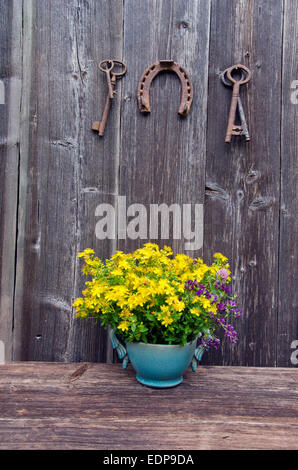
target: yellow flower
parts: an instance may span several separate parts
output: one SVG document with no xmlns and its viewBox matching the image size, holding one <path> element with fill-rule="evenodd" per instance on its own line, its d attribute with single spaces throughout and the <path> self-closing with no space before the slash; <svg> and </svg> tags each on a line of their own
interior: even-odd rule
<svg viewBox="0 0 298 470">
<path fill-rule="evenodd" d="M 218 266 L 210 266 L 209 271 L 212 275 L 215 275 L 216 274 L 218 270 Z"/>
<path fill-rule="evenodd" d="M 146 249 L 159 250 L 159 246 L 157 244 L 153 243 L 145 243 L 144 246 Z"/>
<path fill-rule="evenodd" d="M 227 262 L 228 260 L 228 258 L 227 258 L 223 255 L 220 253 L 215 253 L 213 256 L 214 258 L 219 259 L 223 262 Z"/>
<path fill-rule="evenodd" d="M 155 293 L 151 287 L 141 286 L 137 289 L 137 293 L 139 297 L 142 301 L 144 303 L 148 302 L 153 297 Z"/>
<path fill-rule="evenodd" d="M 169 307 L 166 305 L 161 305 L 161 306 L 160 308 L 162 313 L 164 314 L 168 314 L 169 312 Z"/>
<path fill-rule="evenodd" d="M 163 270 L 161 268 L 157 267 L 153 267 L 151 271 L 152 271 L 152 273 L 158 276 L 162 276 L 163 272 Z"/>
<path fill-rule="evenodd" d="M 78 253 L 78 255 L 76 255 L 80 258 L 81 257 L 85 257 L 91 254 L 94 254 L 95 253 L 93 249 L 89 248 L 86 249 L 82 252 Z"/>
<path fill-rule="evenodd" d="M 183 301 L 179 301 L 174 305 L 174 309 L 179 312 L 181 312 L 185 309 L 185 305 Z"/>
<path fill-rule="evenodd" d="M 174 286 L 177 292 L 178 291 L 179 293 L 183 293 L 185 290 L 184 282 L 179 282 L 173 281 L 172 283 Z"/>
<path fill-rule="evenodd" d="M 156 293 L 161 294 L 173 294 L 174 292 L 174 290 L 167 279 L 160 279 L 157 284 L 156 291 Z"/>
<path fill-rule="evenodd" d="M 211 303 L 211 300 L 207 299 L 203 297 L 200 297 L 199 299 L 202 307 L 209 312 L 211 312 L 215 314 L 217 313 L 217 310 L 216 305 Z"/>
<path fill-rule="evenodd" d="M 129 273 L 126 279 L 126 286 L 130 289 L 136 289 L 142 282 L 140 278 L 133 273 Z"/>
<path fill-rule="evenodd" d="M 200 316 L 200 310 L 197 308 L 193 308 L 190 310 L 191 314 L 192 314 L 198 317 Z"/>
<path fill-rule="evenodd" d="M 128 318 L 132 316 L 132 313 L 126 308 L 124 309 L 123 309 L 119 315 L 120 317 L 124 319 L 127 318 Z"/>
<path fill-rule="evenodd" d="M 117 268 L 111 271 L 111 273 L 112 276 L 121 276 L 123 275 L 123 271 L 121 269 Z"/>
<path fill-rule="evenodd" d="M 167 298 L 166 301 L 167 304 L 172 306 L 175 311 L 181 312 L 185 309 L 185 305 L 183 301 L 180 301 L 178 297 L 173 295 Z"/>
<path fill-rule="evenodd" d="M 125 256 L 123 253 L 123 251 L 116 251 L 116 253 L 111 257 L 111 261 L 112 259 L 113 261 L 118 259 L 119 258 L 120 258 L 124 255 Z"/>
<path fill-rule="evenodd" d="M 94 282 L 87 290 L 87 295 L 90 291 L 90 296 L 99 298 L 98 297 L 107 290 L 108 286 L 104 284 L 99 284 L 98 282 Z M 83 295 L 86 295 L 85 292 L 86 291 L 82 291 Z"/>
<path fill-rule="evenodd" d="M 217 309 L 215 304 L 213 304 L 209 310 L 209 312 L 211 312 L 216 315 L 217 313 Z"/>
<path fill-rule="evenodd" d="M 166 302 L 168 305 L 172 305 L 179 301 L 178 297 L 174 295 L 172 295 L 166 298 Z"/>
<path fill-rule="evenodd" d="M 119 268 L 126 269 L 126 270 L 130 268 L 130 266 L 128 262 L 124 259 L 121 259 L 118 264 Z"/>
<path fill-rule="evenodd" d="M 125 320 L 121 322 L 120 322 L 117 328 L 123 331 L 129 330 L 128 329 L 129 324 L 128 321 Z"/>
<path fill-rule="evenodd" d="M 210 300 L 205 298 L 206 297 L 200 297 L 200 302 L 204 309 L 208 310 L 212 307 L 211 302 Z"/>
<path fill-rule="evenodd" d="M 144 305 L 144 301 L 143 297 L 137 294 L 133 294 L 127 299 L 126 303 L 128 307 L 129 308 L 133 310 L 134 308 L 138 306 L 142 306 Z"/>
<path fill-rule="evenodd" d="M 194 278 L 198 281 L 196 282 L 200 282 L 203 278 L 206 272 L 207 272 L 209 268 L 205 264 L 202 264 L 194 271 L 193 276 L 193 280 Z"/>
<path fill-rule="evenodd" d="M 84 301 L 83 298 L 78 298 L 74 301 L 73 306 L 74 307 L 76 308 L 84 305 Z"/>
<path fill-rule="evenodd" d="M 161 308 L 161 312 L 158 313 L 158 320 L 161 321 L 161 324 L 167 327 L 170 324 L 174 321 L 172 317 L 171 318 L 171 313 L 169 307 L 165 305 L 163 305 L 159 308 Z"/>
<path fill-rule="evenodd" d="M 105 299 L 108 301 L 113 301 L 118 303 L 118 305 L 122 307 L 126 302 L 129 292 L 127 288 L 125 286 L 121 285 L 116 285 L 118 286 L 114 286 L 110 287 L 110 290 L 105 292 Z M 121 301 L 121 306 L 120 304 Z"/>
<path fill-rule="evenodd" d="M 169 315 L 165 317 L 161 322 L 161 324 L 162 324 L 166 327 L 168 327 L 169 324 L 173 323 L 174 320 L 169 316 Z"/>
<path fill-rule="evenodd" d="M 89 315 L 85 312 L 80 312 L 76 313 L 75 317 L 78 318 L 87 318 L 88 316 Z"/>
</svg>

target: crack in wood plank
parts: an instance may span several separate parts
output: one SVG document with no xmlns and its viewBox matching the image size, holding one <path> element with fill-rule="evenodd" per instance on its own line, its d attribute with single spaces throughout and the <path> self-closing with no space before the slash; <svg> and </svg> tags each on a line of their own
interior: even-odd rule
<svg viewBox="0 0 298 470">
<path fill-rule="evenodd" d="M 72 382 L 77 380 L 81 378 L 84 373 L 86 372 L 89 367 L 90 364 L 86 363 L 84 363 L 79 367 L 69 376 L 68 381 L 68 382 Z"/>
</svg>

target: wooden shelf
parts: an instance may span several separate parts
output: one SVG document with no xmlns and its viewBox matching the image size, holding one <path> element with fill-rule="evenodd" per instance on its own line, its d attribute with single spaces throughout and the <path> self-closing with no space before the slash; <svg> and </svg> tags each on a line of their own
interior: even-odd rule
<svg viewBox="0 0 298 470">
<path fill-rule="evenodd" d="M 266 368 L 202 366 L 194 373 L 189 369 L 185 375 L 183 383 L 172 389 L 150 389 L 138 383 L 131 365 L 124 372 L 119 364 L 78 363 L 12 362 L 0 365 L 0 449 L 78 449 L 131 450 L 146 449 L 151 450 L 174 449 L 178 450 L 197 449 L 298 449 L 298 370 L 293 368 Z"/>
</svg>

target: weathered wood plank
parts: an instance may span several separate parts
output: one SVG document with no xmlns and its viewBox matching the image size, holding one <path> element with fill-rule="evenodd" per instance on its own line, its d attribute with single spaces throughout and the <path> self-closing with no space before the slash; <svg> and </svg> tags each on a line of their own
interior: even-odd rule
<svg viewBox="0 0 298 470">
<path fill-rule="evenodd" d="M 0 364 L 0 449 L 149 449 L 297 449 L 298 425 L 297 391 L 298 375 L 297 370 L 286 368 L 200 367 L 195 374 L 189 369 L 185 375 L 184 382 L 176 388 L 159 390 L 145 387 L 137 382 L 131 366 L 125 371 L 117 364 L 85 364 L 82 374 L 82 364 L 27 363 Z M 72 380 L 76 374 L 78 380 Z"/>
<path fill-rule="evenodd" d="M 298 169 L 297 165 L 298 147 L 297 139 L 298 133 L 298 122 L 297 113 L 298 105 L 297 92 L 293 86 L 294 80 L 298 81 L 298 52 L 297 48 L 298 38 L 298 19 L 297 2 L 290 0 L 285 1 L 284 22 L 283 49 L 282 94 L 281 125 L 281 192 L 280 225 L 279 272 L 279 302 L 277 348 L 277 366 L 289 366 L 296 365 L 291 362 L 291 354 L 298 349 L 298 294 L 297 290 L 298 280 L 298 267 L 297 263 L 298 253 L 297 245 L 298 223 L 298 188 L 297 177 Z M 296 341 L 293 348 L 291 350 L 291 344 Z"/>
<path fill-rule="evenodd" d="M 297 185 L 295 180 L 297 147 L 297 105 L 291 102 L 291 85 L 297 78 L 297 14 L 295 1 L 234 0 L 135 2 L 122 0 L 103 1 L 71 0 L 62 4 L 57 1 L 16 0 L 0 3 L 0 79 L 5 89 L 5 105 L 0 104 L 0 169 L 1 181 L 0 204 L 0 340 L 5 340 L 6 358 L 65 361 L 112 361 L 112 352 L 106 333 L 97 325 L 86 324 L 73 318 L 72 300 L 81 293 L 85 281 L 80 274 L 81 264 L 76 257 L 78 251 L 90 246 L 104 259 L 117 248 L 130 250 L 150 239 L 124 240 L 100 240 L 95 237 L 96 207 L 101 203 L 109 203 L 117 209 L 118 196 L 127 196 L 126 204 L 141 203 L 149 210 L 149 203 L 203 203 L 205 185 L 205 257 L 210 260 L 212 252 L 221 251 L 231 258 L 235 274 L 234 287 L 244 311 L 244 318 L 238 322 L 240 335 L 239 347 L 204 355 L 204 363 L 274 365 L 291 366 L 291 343 L 298 339 L 296 283 Z M 195 96 L 190 115 L 184 119 L 177 116 L 180 95 L 179 82 L 172 74 L 157 77 L 151 89 L 152 113 L 148 116 L 141 115 L 137 107 L 136 96 L 137 84 L 145 68 L 158 59 L 171 57 L 186 67 L 193 81 Z M 253 70 L 253 79 L 241 93 L 252 139 L 248 145 L 236 137 L 229 147 L 224 142 L 231 92 L 222 86 L 218 75 L 226 66 L 241 61 Z M 123 58 L 128 64 L 127 74 L 118 84 L 119 94 L 114 100 L 104 138 L 100 138 L 91 131 L 92 122 L 100 117 L 106 94 L 105 77 L 97 70 L 97 63 L 104 57 Z M 175 251 L 185 251 L 185 240 L 159 239 L 159 245 L 172 244 Z M 209 83 L 209 94 L 207 83 L 210 11 L 212 5 Z M 197 250 L 190 255 L 201 255 L 203 250 Z"/>
<path fill-rule="evenodd" d="M 240 339 L 238 346 L 234 348 L 227 347 L 221 352 L 206 354 L 202 360 L 206 363 L 271 366 L 276 364 L 276 348 L 278 281 L 279 208 L 280 188 L 280 127 L 282 28 L 282 2 L 213 0 L 209 68 L 208 131 L 207 136 L 204 256 L 210 260 L 213 253 L 220 251 L 229 257 L 234 275 L 233 288 L 239 295 L 239 301 L 245 315 L 237 323 Z M 241 138 L 234 137 L 230 145 L 224 142 L 232 90 L 224 88 L 219 78 L 219 73 L 229 66 L 238 63 L 246 64 L 252 71 L 252 81 L 240 90 L 252 140 L 248 144 Z"/>
<path fill-rule="evenodd" d="M 99 219 L 96 215 L 96 208 L 101 204 L 110 204 L 115 208 L 117 199 L 118 189 L 119 154 L 121 90 L 122 83 L 127 77 L 117 81 L 117 87 L 118 93 L 113 100 L 104 136 L 100 137 L 91 130 L 93 121 L 100 121 L 107 94 L 107 84 L 105 75 L 98 68 L 98 64 L 101 60 L 109 58 L 121 60 L 123 51 L 123 23 L 122 0 L 92 2 L 80 1 L 77 16 L 77 59 L 76 72 L 78 77 L 77 81 L 79 88 L 79 107 L 78 111 L 81 123 L 78 139 L 79 153 L 79 159 L 77 163 L 77 170 L 78 192 L 76 197 L 77 209 L 77 242 L 76 253 L 88 247 L 93 248 L 98 256 L 102 259 L 110 257 L 116 250 L 116 240 L 102 239 L 97 238 L 95 232 L 96 224 Z M 74 320 L 71 331 L 68 358 L 72 361 L 92 361 L 99 362 L 112 361 L 113 355 L 111 344 L 106 331 L 101 328 L 100 324 L 85 323 L 80 320 Z M 87 277 L 81 275 L 82 260 L 77 260 L 75 267 L 75 297 L 80 296 Z"/>
<path fill-rule="evenodd" d="M 77 217 L 76 210 L 76 196 L 77 190 L 75 177 L 76 163 L 78 159 L 77 136 L 79 130 L 77 82 L 70 76 L 73 72 L 73 58 L 76 52 L 75 24 L 76 20 L 76 2 L 59 3 L 54 1 L 50 3 L 33 1 L 24 3 L 24 28 L 27 32 L 29 47 L 24 53 L 28 64 L 28 71 L 24 85 L 28 110 L 27 127 L 24 131 L 21 149 L 20 172 L 19 222 L 14 337 L 14 359 L 55 360 L 65 360 L 70 321 L 72 313 L 71 304 L 73 288 Z"/>
<path fill-rule="evenodd" d="M 19 149 L 20 137 L 19 133 L 20 121 L 22 65 L 22 0 L 15 0 L 11 2 L 0 2 L 0 108 L 0 177 L 1 181 L 0 202 L 0 340 L 4 342 L 6 360 L 12 360 L 13 305 L 15 274 L 15 257 L 17 217 L 17 208 L 19 167 Z"/>
<path fill-rule="evenodd" d="M 20 213 L 17 272 L 17 293 L 15 311 L 15 338 L 14 359 L 56 360 L 107 360 L 106 332 L 102 332 L 100 326 L 73 321 L 72 301 L 80 292 L 84 282 L 80 273 L 81 266 L 76 258 L 78 251 L 87 247 L 95 248 L 99 256 L 109 255 L 114 246 L 95 239 L 95 209 L 105 193 L 112 195 L 115 191 L 115 179 L 118 145 L 117 103 L 111 113 L 109 126 L 105 139 L 101 139 L 91 131 L 92 121 L 99 119 L 100 105 L 106 92 L 106 84 L 96 65 L 105 56 L 118 56 L 122 50 L 122 22 L 121 11 L 122 1 L 106 2 L 73 1 L 62 4 L 58 1 L 46 2 L 28 2 L 26 9 L 31 12 L 32 22 L 35 26 L 31 55 L 32 73 L 25 85 L 30 91 L 30 124 L 29 143 L 21 155 Z M 110 18 L 108 29 L 106 26 L 106 18 Z"/>
<path fill-rule="evenodd" d="M 18 417 L 17 409 L 27 409 L 23 414 L 31 418 L 60 417 L 62 408 L 64 418 L 69 418 L 79 413 L 81 418 L 90 416 L 90 406 L 97 408 L 98 396 L 97 387 L 101 388 L 102 406 L 93 410 L 93 417 L 100 417 L 104 419 L 115 419 L 115 415 L 111 416 L 111 408 L 117 413 L 117 418 L 129 419 L 133 420 L 140 416 L 140 409 L 137 401 L 140 394 L 152 401 L 151 406 L 143 409 L 143 418 L 158 419 L 160 412 L 169 417 L 175 408 L 179 405 L 179 419 L 189 415 L 189 403 L 182 399 L 189 387 L 197 389 L 188 392 L 195 395 L 190 399 L 195 408 L 191 413 L 205 419 L 212 413 L 211 403 L 215 405 L 216 415 L 240 417 L 245 409 L 246 416 L 255 417 L 297 417 L 296 407 L 291 406 L 297 397 L 297 372 L 291 373 L 280 369 L 266 370 L 266 382 L 261 369 L 255 368 L 247 369 L 236 368 L 232 370 L 228 368 L 218 369 L 215 374 L 202 368 L 198 370 L 199 377 L 189 370 L 186 374 L 183 384 L 173 392 L 140 387 L 136 381 L 134 372 L 131 366 L 125 372 L 119 367 L 107 365 L 98 368 L 97 364 L 84 363 L 84 371 L 81 373 L 82 365 L 75 365 L 63 368 L 56 364 L 41 364 L 40 366 L 30 365 L 25 368 L 21 365 L 8 371 L 2 366 L 1 392 L 9 394 L 1 406 L 1 417 Z M 124 409 L 118 398 L 129 391 L 130 400 Z M 88 400 L 80 405 L 78 411 L 76 400 L 81 394 L 88 395 Z M 113 382 L 117 382 L 117 392 L 110 396 L 108 392 Z M 60 405 L 54 410 L 52 404 L 58 393 Z M 268 394 L 272 395 L 273 403 L 265 401 Z M 233 396 L 225 398 L 228 386 Z M 158 408 L 153 404 L 157 401 L 156 394 L 161 400 Z M 225 410 L 219 411 L 220 405 L 225 400 Z M 74 374 L 79 371 L 81 375 L 74 381 Z M 217 380 L 223 382 L 220 387 L 214 385 Z M 245 400 L 245 407 L 239 406 L 241 400 Z M 277 406 L 279 400 L 283 400 L 283 407 Z M 286 390 L 282 380 L 286 382 L 288 389 Z M 205 400 L 210 396 L 210 404 Z M 233 405 L 236 396 L 237 406 Z M 200 393 L 204 386 L 203 397 Z M 249 390 L 246 382 L 250 381 Z M 39 398 L 40 388 L 43 393 Z"/>
<path fill-rule="evenodd" d="M 154 2 L 147 0 L 136 6 L 136 2 L 128 0 L 124 5 L 124 57 L 128 66 L 128 76 L 123 85 L 123 107 L 121 125 L 121 145 L 119 194 L 126 197 L 127 207 L 133 204 L 143 204 L 147 212 L 147 231 L 135 240 L 128 238 L 118 241 L 119 248 L 128 251 L 135 249 L 147 241 L 157 242 L 161 247 L 166 244 L 173 246 L 175 252 L 185 252 L 185 239 L 182 232 L 180 239 L 173 240 L 172 219 L 170 221 L 170 236 L 162 240 L 159 223 L 158 240 L 150 236 L 149 228 L 150 216 L 150 204 L 178 204 L 182 214 L 183 204 L 202 204 L 204 196 L 204 171 L 206 140 L 206 124 L 208 51 L 209 35 L 210 2 L 197 0 L 191 1 Z M 177 77 L 170 73 L 158 75 L 152 83 L 150 95 L 151 113 L 146 116 L 138 110 L 136 97 L 137 87 L 145 69 L 160 59 L 172 59 L 181 64 L 189 74 L 194 86 L 194 98 L 190 113 L 185 119 L 177 115 L 180 101 L 180 84 Z M 199 250 L 189 252 L 195 256 L 199 255 Z M 135 231 L 144 229 L 144 224 Z"/>
<path fill-rule="evenodd" d="M 195 430 L 185 421 L 165 424 L 165 421 L 155 421 L 154 425 L 146 424 L 140 418 L 133 423 L 129 422 L 112 423 L 104 424 L 96 420 L 78 420 L 79 431 L 72 421 L 61 419 L 46 419 L 37 425 L 36 420 L 27 419 L 22 417 L 18 419 L 18 426 L 15 420 L 3 419 L 0 424 L 5 428 L 5 435 L 1 436 L 0 449 L 19 450 L 69 450 L 73 449 L 86 450 L 167 450 L 171 449 L 176 450 L 297 450 L 297 424 L 271 423 L 245 422 L 234 420 L 225 421 L 217 420 L 205 422 L 201 421 Z"/>
</svg>

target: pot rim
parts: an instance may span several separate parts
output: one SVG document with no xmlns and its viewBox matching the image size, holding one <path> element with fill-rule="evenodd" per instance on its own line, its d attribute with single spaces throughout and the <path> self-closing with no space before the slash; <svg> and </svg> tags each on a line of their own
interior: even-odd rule
<svg viewBox="0 0 298 470">
<path fill-rule="evenodd" d="M 139 344 L 147 346 L 158 347 L 167 347 L 176 348 L 180 348 L 191 345 L 198 340 L 199 336 L 198 335 L 195 339 L 183 345 L 177 344 L 157 344 L 140 342 L 127 342 L 124 344 L 135 344 L 133 345 Z"/>
</svg>

